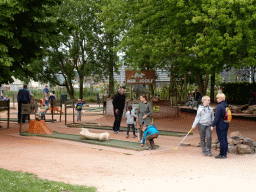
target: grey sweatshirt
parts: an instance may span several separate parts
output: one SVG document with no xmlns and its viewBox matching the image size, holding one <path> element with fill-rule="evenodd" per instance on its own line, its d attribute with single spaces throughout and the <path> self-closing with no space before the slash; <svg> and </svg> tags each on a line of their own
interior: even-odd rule
<svg viewBox="0 0 256 192">
<path fill-rule="evenodd" d="M 145 103 L 140 102 L 139 105 L 137 113 L 138 115 L 138 121 L 139 125 L 143 125 L 141 124 L 147 125 L 151 125 L 151 121 L 150 118 L 153 112 L 153 110 L 151 104 L 149 102 Z M 147 115 L 149 116 L 145 119 L 143 119 L 144 114 L 145 115 Z"/>
<path fill-rule="evenodd" d="M 208 106 L 206 107 L 202 105 L 200 105 L 197 110 L 197 114 L 195 118 L 194 122 L 192 126 L 195 127 L 198 123 L 203 125 L 207 126 L 211 125 L 214 119 L 214 112 L 212 108 L 213 107 Z"/>
</svg>

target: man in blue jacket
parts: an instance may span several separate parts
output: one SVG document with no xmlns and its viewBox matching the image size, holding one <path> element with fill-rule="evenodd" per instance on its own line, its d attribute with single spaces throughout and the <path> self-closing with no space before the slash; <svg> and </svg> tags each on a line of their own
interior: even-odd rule
<svg viewBox="0 0 256 192">
<path fill-rule="evenodd" d="M 17 96 L 18 104 L 18 123 L 20 123 L 21 119 L 21 108 L 22 104 L 29 104 L 31 100 L 31 98 L 29 90 L 27 90 L 27 85 L 25 85 L 24 84 L 23 89 L 20 89 Z M 24 124 L 25 122 L 25 120 L 27 115 L 25 114 L 23 114 L 22 121 Z"/>
<path fill-rule="evenodd" d="M 154 139 L 157 138 L 158 138 L 159 133 L 155 126 L 154 125 L 150 125 L 152 126 L 148 126 L 145 130 L 144 132 L 144 136 L 141 146 L 142 148 L 146 140 L 147 146 L 148 144 L 148 149 L 155 149 Z"/>
<path fill-rule="evenodd" d="M 214 158 L 224 159 L 227 158 L 228 145 L 227 136 L 228 131 L 229 127 L 229 123 L 225 123 L 223 120 L 224 117 L 226 112 L 226 107 L 228 106 L 225 100 L 225 95 L 222 93 L 216 95 L 217 99 L 218 105 L 215 112 L 215 116 L 214 120 L 212 124 L 211 131 L 216 125 L 216 130 L 219 142 L 220 142 L 220 151 L 219 155 Z"/>
</svg>

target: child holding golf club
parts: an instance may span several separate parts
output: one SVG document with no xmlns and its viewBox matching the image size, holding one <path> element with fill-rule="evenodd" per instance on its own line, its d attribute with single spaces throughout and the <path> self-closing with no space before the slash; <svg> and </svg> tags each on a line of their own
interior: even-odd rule
<svg viewBox="0 0 256 192">
<path fill-rule="evenodd" d="M 212 155 L 211 150 L 212 140 L 211 129 L 211 125 L 214 119 L 214 112 L 212 108 L 212 107 L 209 106 L 210 102 L 210 97 L 206 96 L 205 95 L 202 99 L 202 104 L 198 107 L 197 114 L 193 123 L 192 128 L 194 130 L 198 123 L 198 125 L 200 136 L 202 151 L 202 152 L 204 156 L 208 155 L 210 156 Z"/>
</svg>

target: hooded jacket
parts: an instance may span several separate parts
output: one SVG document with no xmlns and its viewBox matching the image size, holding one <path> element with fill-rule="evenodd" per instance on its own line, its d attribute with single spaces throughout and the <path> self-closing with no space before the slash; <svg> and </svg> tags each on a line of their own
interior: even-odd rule
<svg viewBox="0 0 256 192">
<path fill-rule="evenodd" d="M 215 116 L 214 120 L 212 124 L 212 127 L 218 126 L 221 123 L 226 123 L 223 120 L 224 117 L 226 112 L 226 107 L 228 107 L 228 103 L 227 105 L 226 101 L 223 101 L 219 103 L 217 107 L 215 112 Z"/>
<path fill-rule="evenodd" d="M 197 114 L 194 121 L 193 126 L 194 128 L 198 123 L 206 126 L 210 126 L 212 123 L 214 119 L 214 112 L 212 108 L 212 107 L 209 106 L 205 107 L 204 105 L 200 105 L 197 110 Z"/>
</svg>

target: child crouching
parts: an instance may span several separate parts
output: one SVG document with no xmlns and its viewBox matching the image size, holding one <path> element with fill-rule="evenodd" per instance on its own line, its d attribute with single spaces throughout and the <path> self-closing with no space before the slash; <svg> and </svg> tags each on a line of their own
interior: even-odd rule
<svg viewBox="0 0 256 192">
<path fill-rule="evenodd" d="M 205 95 L 202 99 L 202 105 L 199 106 L 197 110 L 197 114 L 193 123 L 192 127 L 194 130 L 196 126 L 198 123 L 198 125 L 200 136 L 202 151 L 202 152 L 204 156 L 208 155 L 210 156 L 212 155 L 211 150 L 212 140 L 211 129 L 211 125 L 214 119 L 214 113 L 212 107 L 209 106 L 210 102 L 210 97 L 206 96 Z"/>
</svg>

